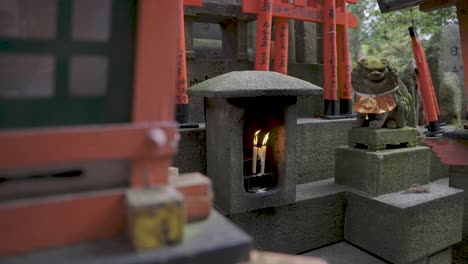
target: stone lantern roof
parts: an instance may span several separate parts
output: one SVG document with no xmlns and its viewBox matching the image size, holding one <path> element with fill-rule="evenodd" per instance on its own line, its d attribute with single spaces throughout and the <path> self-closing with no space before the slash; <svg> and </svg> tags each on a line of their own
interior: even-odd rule
<svg viewBox="0 0 468 264">
<path fill-rule="evenodd" d="M 191 87 L 188 91 L 189 95 L 203 97 L 228 98 L 252 97 L 263 96 L 294 96 L 317 95 L 323 94 L 323 89 L 315 85 L 297 78 L 275 72 L 267 71 L 233 71 L 207 80 Z"/>
</svg>

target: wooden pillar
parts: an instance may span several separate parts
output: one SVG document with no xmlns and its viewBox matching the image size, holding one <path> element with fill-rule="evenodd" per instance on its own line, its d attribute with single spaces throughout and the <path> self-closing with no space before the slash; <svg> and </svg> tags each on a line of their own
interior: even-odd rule
<svg viewBox="0 0 468 264">
<path fill-rule="evenodd" d="M 189 59 L 195 59 L 196 55 L 196 53 L 193 49 L 193 28 L 194 16 L 192 15 L 185 15 L 184 18 L 184 22 L 185 42 L 186 58 Z"/>
<path fill-rule="evenodd" d="M 272 4 L 273 0 L 257 0 L 260 2 L 258 11 L 257 16 L 256 39 L 255 58 L 255 70 L 264 71 L 268 71 L 270 62 L 270 45 L 271 37 L 272 15 Z"/>
<path fill-rule="evenodd" d="M 242 20 L 237 22 L 237 59 L 240 60 L 247 60 L 249 59 L 248 50 L 248 30 L 247 21 Z"/>
<path fill-rule="evenodd" d="M 289 24 L 288 19 L 280 18 L 275 18 L 275 44 L 274 71 L 280 73 L 287 74 L 288 58 L 288 30 Z"/>
<path fill-rule="evenodd" d="M 167 121 L 172 122 L 174 118 L 174 99 L 176 95 L 177 63 L 176 56 L 179 45 L 180 31 L 183 26 L 183 0 L 165 0 L 161 1 L 147 0 L 140 0 L 139 5 L 138 28 L 135 61 L 133 108 L 133 122 L 137 123 L 142 122 Z M 170 165 L 172 158 L 170 155 L 156 160 L 152 159 L 141 159 L 133 162 L 132 175 L 130 182 L 131 187 L 140 187 L 146 185 L 158 185 L 167 184 L 168 180 L 167 169 Z M 185 60 L 185 50 L 183 54 Z M 160 37 L 164 34 L 164 38 Z"/>
<path fill-rule="evenodd" d="M 337 33 L 337 50 L 338 72 L 339 103 L 339 113 L 344 115 L 348 114 L 352 114 L 352 103 L 351 80 L 351 71 L 349 51 L 348 37 L 347 24 L 347 16 L 345 16 L 345 25 L 336 25 Z M 338 7 L 346 14 L 346 0 L 338 0 Z"/>
<path fill-rule="evenodd" d="M 324 65 L 324 116 L 336 116 L 337 88 L 337 61 L 336 38 L 336 27 L 335 4 L 335 0 L 325 0 L 323 3 L 323 15 L 324 19 L 323 28 L 323 45 L 324 53 L 323 51 Z"/>
<path fill-rule="evenodd" d="M 466 98 L 465 99 L 468 103 L 468 2 L 465 0 L 457 0 L 457 12 L 459 27 L 461 44 L 463 60 L 465 81 Z M 465 110 L 467 114 L 466 117 L 468 120 L 468 104 L 467 102 Z"/>
</svg>

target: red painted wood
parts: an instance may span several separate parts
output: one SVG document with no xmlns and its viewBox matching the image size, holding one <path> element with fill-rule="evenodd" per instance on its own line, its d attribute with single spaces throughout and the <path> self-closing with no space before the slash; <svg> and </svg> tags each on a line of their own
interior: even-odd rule
<svg viewBox="0 0 468 264">
<path fill-rule="evenodd" d="M 336 40 L 336 36 L 335 1 L 333 0 L 331 1 L 324 1 L 323 12 L 324 21 L 323 28 L 323 51 L 324 65 L 323 63 L 324 71 L 324 100 L 337 100 L 337 57 Z"/>
<path fill-rule="evenodd" d="M 425 144 L 431 147 L 433 152 L 439 157 L 444 164 L 451 165 L 455 165 L 468 166 L 468 140 L 457 140 L 445 138 L 425 138 Z"/>
<path fill-rule="evenodd" d="M 179 24 L 178 22 L 179 27 L 178 31 L 180 36 L 178 38 L 179 42 L 177 54 L 177 83 L 176 104 L 188 104 L 188 100 L 187 87 L 188 89 L 187 81 L 186 58 L 185 38 L 184 21 L 184 17 L 182 14 L 179 18 Z M 179 9 L 183 10 L 183 6 Z M 182 2 L 179 3 L 182 5 Z"/>
<path fill-rule="evenodd" d="M 464 72 L 465 79 L 468 79 L 468 2 L 466 1 L 459 0 L 458 2 L 457 0 L 457 13 L 459 25 L 461 41 L 461 45 L 463 58 Z M 466 96 L 465 100 L 468 102 L 468 82 L 465 82 Z M 468 105 L 467 103 L 466 110 L 468 114 Z"/>
<path fill-rule="evenodd" d="M 412 42 L 412 46 L 413 52 L 415 59 L 418 72 L 417 79 L 418 86 L 421 94 L 421 98 L 423 102 L 423 106 L 426 117 L 426 122 L 433 122 L 438 121 L 437 107 L 437 103 L 434 98 L 435 98 L 434 88 L 432 82 L 424 50 L 422 46 L 416 37 L 416 36 L 411 37 Z"/>
<path fill-rule="evenodd" d="M 291 4 L 283 3 L 279 0 L 273 0 L 272 16 L 311 22 L 320 23 L 324 23 L 322 7 L 318 5 L 314 7 L 314 2 L 309 2 L 311 6 L 307 6 L 303 7 Z M 339 10 L 336 10 L 335 14 L 336 18 L 336 24 L 344 25 L 347 19 L 348 27 L 351 28 L 357 28 L 357 18 L 350 13 L 346 13 Z M 258 0 L 243 0 L 242 5 L 242 12 L 247 13 L 251 13 L 256 14 L 259 7 Z"/>
<path fill-rule="evenodd" d="M 255 13 L 257 13 L 256 41 L 255 58 L 255 70 L 262 71 L 269 71 L 270 59 L 270 45 L 271 37 L 272 15 L 272 0 L 258 0 L 258 8 Z"/>
<path fill-rule="evenodd" d="M 339 99 L 352 99 L 351 82 L 351 69 L 349 51 L 348 36 L 347 25 L 337 25 L 337 48 L 338 70 L 338 79 Z M 337 7 L 341 9 L 346 12 L 346 0 L 339 0 Z"/>
<path fill-rule="evenodd" d="M 274 51 L 275 49 L 274 60 L 274 71 L 284 74 L 287 74 L 288 58 L 288 20 L 283 18 L 275 18 L 275 46 Z"/>
<path fill-rule="evenodd" d="M 31 201 L 13 202 L 0 204 L 0 256 L 11 255 L 44 248 L 85 241 L 109 238 L 123 231 L 124 223 L 124 215 L 123 194 L 119 191 L 82 195 L 69 195 L 58 198 Z"/>
<path fill-rule="evenodd" d="M 175 105 L 177 72 L 177 51 L 179 46 L 180 32 L 183 27 L 183 7 L 182 0 L 139 0 L 138 30 L 135 63 L 134 105 L 133 122 L 141 122 L 161 120 L 174 122 Z M 144 184 L 157 185 L 167 183 L 167 169 L 170 165 L 172 156 L 158 158 L 160 160 L 136 160 L 132 165 L 131 187 L 140 187 Z"/>
<path fill-rule="evenodd" d="M 88 127 L 23 130 L 14 130 L 0 133 L 0 169 L 7 169 L 71 162 L 113 159 L 164 158 L 171 158 L 177 149 L 170 144 L 163 147 L 158 147 L 150 141 L 149 134 L 152 129 L 159 128 L 166 132 L 168 142 L 172 142 L 176 136 L 175 125 L 169 122 L 163 123 L 154 122 L 154 123 L 115 125 Z"/>
</svg>

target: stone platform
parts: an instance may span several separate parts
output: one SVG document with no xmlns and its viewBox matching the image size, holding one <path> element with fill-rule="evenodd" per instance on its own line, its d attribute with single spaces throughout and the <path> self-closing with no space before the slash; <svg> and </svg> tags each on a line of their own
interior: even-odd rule
<svg viewBox="0 0 468 264">
<path fill-rule="evenodd" d="M 405 147 L 413 147 L 417 145 L 417 139 L 418 133 L 417 129 L 408 127 L 397 129 L 388 129 L 384 128 L 380 129 L 371 129 L 367 127 L 361 128 L 353 128 L 348 131 L 348 142 L 351 147 L 359 147 L 366 148 L 370 150 L 383 150 L 388 148 Z"/>
<path fill-rule="evenodd" d="M 375 197 L 370 197 L 358 192 L 347 192 L 347 205 L 345 225 L 345 240 L 367 250 L 392 263 L 425 263 L 424 259 L 438 252 L 442 251 L 461 240 L 463 212 L 463 191 L 448 187 L 442 183 L 437 182 L 429 185 L 429 193 L 405 193 L 401 191 Z"/>
<path fill-rule="evenodd" d="M 180 244 L 164 248 L 160 250 L 143 253 L 137 253 L 132 248 L 127 238 L 123 235 L 114 239 L 83 243 L 52 249 L 36 251 L 29 254 L 0 258 L 0 264 L 24 264 L 28 263 L 43 264 L 67 263 L 88 264 L 94 263 L 99 264 L 160 263 L 171 264 L 196 263 L 204 264 L 209 263 L 236 263 L 248 261 L 251 248 L 251 238 L 217 212 L 213 210 L 207 220 L 186 225 L 184 231 L 184 236 L 183 240 Z"/>
</svg>

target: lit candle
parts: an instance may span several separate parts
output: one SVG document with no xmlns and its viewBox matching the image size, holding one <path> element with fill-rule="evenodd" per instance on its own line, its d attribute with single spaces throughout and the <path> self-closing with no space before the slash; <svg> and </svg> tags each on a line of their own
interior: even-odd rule
<svg viewBox="0 0 468 264">
<path fill-rule="evenodd" d="M 265 166 L 266 150 L 266 144 L 268 140 L 269 134 L 270 133 L 267 133 L 264 138 L 262 143 L 261 152 L 261 174 L 264 174 L 265 170 Z"/>
<path fill-rule="evenodd" d="M 257 158 L 258 150 L 257 144 L 258 140 L 258 135 L 260 131 L 261 130 L 259 130 L 254 133 L 253 148 L 252 168 L 252 174 L 255 175 L 256 173 Z"/>
</svg>

